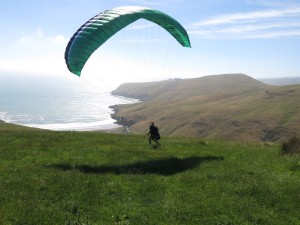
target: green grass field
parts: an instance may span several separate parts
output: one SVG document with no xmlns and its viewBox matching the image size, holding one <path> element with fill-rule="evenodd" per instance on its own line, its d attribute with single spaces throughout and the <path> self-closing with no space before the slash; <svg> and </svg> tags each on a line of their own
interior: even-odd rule
<svg viewBox="0 0 300 225">
<path fill-rule="evenodd" d="M 92 132 L 56 132 L 17 128 L 13 126 L 1 123 L 0 128 L 0 224 L 42 225 L 47 224 L 102 224 L 167 225 L 200 224 L 211 225 L 255 224 L 270 225 L 300 225 L 300 156 L 281 156 L 278 145 L 268 144 L 254 144 L 214 141 L 206 141 L 201 139 L 177 138 L 163 138 L 161 148 L 150 147 L 145 136 L 111 134 Z"/>
</svg>

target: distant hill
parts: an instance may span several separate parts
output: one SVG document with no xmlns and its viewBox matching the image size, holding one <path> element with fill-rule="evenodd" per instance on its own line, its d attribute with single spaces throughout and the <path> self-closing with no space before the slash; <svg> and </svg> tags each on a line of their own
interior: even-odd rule
<svg viewBox="0 0 300 225">
<path fill-rule="evenodd" d="M 300 77 L 290 77 L 286 78 L 275 78 L 271 79 L 273 78 L 267 79 L 258 79 L 261 81 L 267 84 L 279 86 L 291 85 L 300 84 Z"/>
<path fill-rule="evenodd" d="M 239 91 L 251 89 L 259 89 L 268 85 L 262 82 L 256 80 L 246 75 L 242 74 L 227 74 L 223 75 L 218 75 L 206 76 L 198 78 L 188 79 L 173 79 L 162 81 L 157 82 L 135 83 L 127 83 L 123 84 L 111 93 L 117 95 L 135 98 L 142 100 L 163 99 L 176 99 L 202 95 L 206 95 L 220 92 L 229 91 Z"/>
<path fill-rule="evenodd" d="M 122 105 L 114 106 L 115 112 L 114 117 L 122 124 L 128 126 L 132 133 L 146 133 L 148 130 L 148 125 L 150 121 L 154 121 L 160 129 L 162 136 L 181 136 L 207 138 L 231 140 L 258 141 L 279 141 L 294 135 L 300 135 L 300 85 L 287 86 L 279 87 L 266 84 L 243 74 L 225 74 L 189 79 L 175 79 L 158 82 L 140 83 L 132 83 L 120 85 L 112 94 L 142 99 L 143 102 L 131 105 Z"/>
</svg>

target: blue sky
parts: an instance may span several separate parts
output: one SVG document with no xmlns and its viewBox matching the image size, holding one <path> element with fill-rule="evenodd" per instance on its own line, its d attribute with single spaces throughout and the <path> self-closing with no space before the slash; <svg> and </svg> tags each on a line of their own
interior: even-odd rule
<svg viewBox="0 0 300 225">
<path fill-rule="evenodd" d="M 99 81 L 112 87 L 124 82 L 160 80 L 178 77 L 183 78 L 198 77 L 208 75 L 230 73 L 244 73 L 255 78 L 282 77 L 291 77 L 300 76 L 300 0 L 279 1 L 275 0 L 203 0 L 199 1 L 191 0 L 50 0 L 41 1 L 37 0 L 9 0 L 1 2 L 0 13 L 0 24 L 2 32 L 0 39 L 0 74 L 30 74 L 41 77 L 47 75 L 75 79 L 73 75 L 67 70 L 64 59 L 64 51 L 69 39 L 82 24 L 95 15 L 107 9 L 120 6 L 137 5 L 157 9 L 168 14 L 180 22 L 186 29 L 190 37 L 192 49 L 184 49 L 173 39 L 168 39 L 158 32 L 157 37 L 150 31 L 152 40 L 162 40 L 155 48 L 153 43 L 148 45 L 148 51 L 146 43 L 140 48 L 137 43 L 142 41 L 136 37 L 134 32 L 120 32 L 114 41 L 103 47 L 103 52 L 95 54 L 84 67 L 82 77 L 94 76 Z M 125 36 L 132 43 L 136 42 L 136 46 L 129 48 L 122 46 L 116 46 L 116 42 L 122 42 Z M 156 59 L 166 62 L 163 69 L 159 66 L 149 74 L 144 71 L 151 69 Z M 144 57 L 144 63 L 153 60 L 151 65 L 142 69 L 144 64 L 137 63 L 135 58 L 130 57 L 135 54 L 139 54 L 140 59 Z M 145 28 L 138 31 L 142 35 L 150 32 Z M 109 58 L 114 61 L 104 61 Z M 164 73 L 156 72 L 162 69 Z M 142 36 L 143 40 L 148 36 Z M 167 42 L 171 43 L 167 48 Z M 133 71 L 139 71 L 136 75 Z"/>
</svg>

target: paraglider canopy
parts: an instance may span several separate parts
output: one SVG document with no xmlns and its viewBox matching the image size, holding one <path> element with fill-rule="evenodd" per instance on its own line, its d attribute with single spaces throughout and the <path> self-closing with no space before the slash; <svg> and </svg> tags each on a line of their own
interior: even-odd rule
<svg viewBox="0 0 300 225">
<path fill-rule="evenodd" d="M 163 28 L 169 33 L 184 47 L 191 47 L 190 41 L 187 32 L 180 23 L 168 15 L 160 11 L 149 8 L 134 6 L 125 6 L 111 9 L 112 10 L 107 10 L 95 16 L 82 25 L 71 38 L 65 50 L 65 60 L 69 71 L 79 76 L 86 62 L 95 50 L 97 49 L 112 36 L 125 27 L 139 19 L 145 19 L 157 24 Z"/>
</svg>

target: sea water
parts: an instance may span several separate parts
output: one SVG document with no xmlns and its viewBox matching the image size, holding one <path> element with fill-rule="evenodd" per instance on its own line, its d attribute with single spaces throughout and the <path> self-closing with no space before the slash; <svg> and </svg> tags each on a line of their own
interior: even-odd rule
<svg viewBox="0 0 300 225">
<path fill-rule="evenodd" d="M 112 111 L 108 106 L 119 104 L 128 104 L 138 102 L 134 99 L 124 98 L 112 95 L 108 92 L 100 89 L 81 80 L 74 82 L 70 80 L 47 77 L 32 77 L 28 78 L 25 76 L 21 77 L 8 76 L 0 78 L 0 120 L 11 123 L 32 127 L 54 130 L 73 130 L 78 131 L 111 129 L 119 127 L 111 117 Z"/>
</svg>

